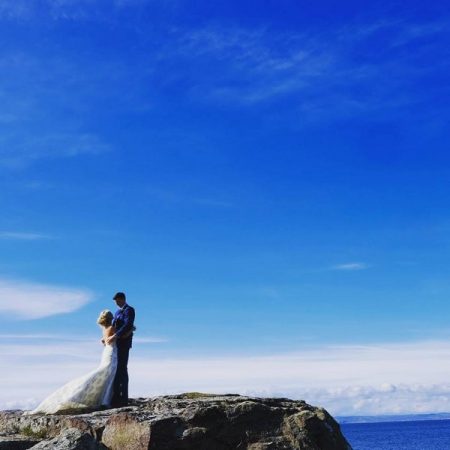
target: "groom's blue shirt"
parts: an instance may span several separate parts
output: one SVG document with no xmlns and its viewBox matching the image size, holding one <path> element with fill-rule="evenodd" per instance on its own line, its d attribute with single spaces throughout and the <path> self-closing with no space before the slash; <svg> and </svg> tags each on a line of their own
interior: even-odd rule
<svg viewBox="0 0 450 450">
<path fill-rule="evenodd" d="M 132 307 L 127 304 L 126 303 L 123 307 L 116 311 L 114 317 L 113 324 L 116 328 L 115 334 L 117 338 L 121 338 L 125 334 L 133 329 L 135 317 L 135 311 Z M 127 340 L 130 339 L 131 341 L 131 335 Z"/>
</svg>

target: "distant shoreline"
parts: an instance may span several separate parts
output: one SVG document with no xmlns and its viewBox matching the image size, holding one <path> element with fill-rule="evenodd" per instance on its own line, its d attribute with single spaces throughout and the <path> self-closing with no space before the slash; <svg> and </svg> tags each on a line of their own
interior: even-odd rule
<svg viewBox="0 0 450 450">
<path fill-rule="evenodd" d="M 450 413 L 431 413 L 427 414 L 408 414 L 390 415 L 368 416 L 337 416 L 335 417 L 339 424 L 373 423 L 392 422 L 401 422 L 424 421 L 446 420 L 450 420 Z"/>
</svg>

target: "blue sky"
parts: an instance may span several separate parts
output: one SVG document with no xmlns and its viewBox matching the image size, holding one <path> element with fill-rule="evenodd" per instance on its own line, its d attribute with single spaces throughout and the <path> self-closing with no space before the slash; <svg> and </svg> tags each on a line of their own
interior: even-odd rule
<svg viewBox="0 0 450 450">
<path fill-rule="evenodd" d="M 172 360 L 173 365 L 150 385 L 136 382 L 133 394 L 146 395 L 191 388 L 289 395 L 317 402 L 339 413 L 371 413 L 450 410 L 449 370 L 438 364 L 449 351 L 449 179 L 448 124 L 450 17 L 444 2 L 336 2 L 254 1 L 200 2 L 140 0 L 80 1 L 63 0 L 17 1 L 0 1 L 0 255 L 0 301 L 3 349 L 8 355 L 10 392 L 0 397 L 0 405 L 27 405 L 37 401 L 41 391 L 30 395 L 16 377 L 17 370 L 41 372 L 42 395 L 94 362 L 99 350 L 93 343 L 98 333 L 95 320 L 100 310 L 114 307 L 111 296 L 123 289 L 137 312 L 138 340 L 132 371 L 136 379 Z M 231 370 L 218 385 L 203 377 L 199 386 L 176 377 L 164 384 L 167 374 L 191 367 L 189 380 L 197 380 L 213 357 L 238 374 L 247 358 L 263 358 L 248 374 L 268 372 L 267 378 L 232 378 Z M 383 369 L 370 381 L 355 347 L 369 352 L 364 357 L 378 360 Z M 423 356 L 431 353 L 437 356 L 420 378 L 404 380 L 400 373 L 419 371 Z M 307 364 L 327 374 L 316 387 L 301 361 L 308 359 L 311 351 L 319 353 Z M 75 364 L 48 381 L 57 358 L 69 358 Z M 413 365 L 394 365 L 407 352 L 414 352 Z M 380 397 L 399 391 L 399 398 L 380 406 Z M 397 406 L 405 394 L 418 396 L 412 405 Z M 289 380 L 274 370 L 282 359 Z M 340 376 L 332 361 L 348 361 Z M 91 351 L 93 360 L 81 361 Z"/>
</svg>

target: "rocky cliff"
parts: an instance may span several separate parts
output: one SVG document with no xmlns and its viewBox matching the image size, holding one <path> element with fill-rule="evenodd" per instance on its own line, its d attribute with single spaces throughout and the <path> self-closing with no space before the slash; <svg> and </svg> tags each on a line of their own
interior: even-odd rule
<svg viewBox="0 0 450 450">
<path fill-rule="evenodd" d="M 351 450 L 335 420 L 323 409 L 311 406 L 302 401 L 297 401 L 281 398 L 256 398 L 234 395 L 221 396 L 191 393 L 181 395 L 134 399 L 129 407 L 63 415 L 45 415 L 23 416 L 21 411 L 5 411 L 0 413 L 0 450 L 96 450 L 100 449 L 121 450 L 321 450 Z"/>
</svg>

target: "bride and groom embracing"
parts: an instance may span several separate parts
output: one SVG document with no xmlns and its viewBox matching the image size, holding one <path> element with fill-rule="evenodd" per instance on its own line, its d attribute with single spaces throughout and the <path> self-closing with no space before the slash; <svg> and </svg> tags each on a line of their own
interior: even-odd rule
<svg viewBox="0 0 450 450">
<path fill-rule="evenodd" d="M 103 332 L 102 343 L 104 347 L 99 367 L 85 375 L 69 382 L 50 395 L 35 409 L 27 414 L 36 414 L 40 413 L 51 414 L 73 411 L 83 409 L 93 409 L 101 407 L 120 407 L 128 405 L 128 359 L 133 337 L 135 313 L 134 308 L 127 305 L 125 293 L 117 292 L 113 298 L 118 308 L 114 316 L 108 309 L 101 312 L 97 322 L 102 328 Z"/>
</svg>

